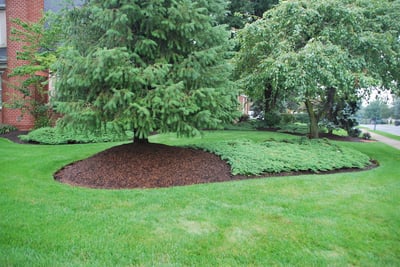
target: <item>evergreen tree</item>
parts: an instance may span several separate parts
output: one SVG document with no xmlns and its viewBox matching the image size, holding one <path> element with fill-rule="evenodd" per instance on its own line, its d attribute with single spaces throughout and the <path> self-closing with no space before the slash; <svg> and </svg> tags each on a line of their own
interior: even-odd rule
<svg viewBox="0 0 400 267">
<path fill-rule="evenodd" d="M 179 135 L 191 136 L 197 134 L 201 128 L 215 128 L 226 122 L 233 120 L 237 105 L 236 94 L 233 83 L 229 80 L 231 69 L 229 62 L 229 32 L 222 26 L 217 25 L 218 18 L 225 11 L 225 1 L 187 0 L 89 0 L 82 7 L 66 10 L 62 13 L 64 34 L 63 51 L 58 61 L 57 72 L 58 77 L 57 88 L 57 110 L 64 115 L 60 125 L 67 125 L 90 131 L 97 130 L 107 123 L 120 130 L 133 129 L 137 141 L 146 139 L 152 131 L 165 132 L 175 132 Z"/>
</svg>

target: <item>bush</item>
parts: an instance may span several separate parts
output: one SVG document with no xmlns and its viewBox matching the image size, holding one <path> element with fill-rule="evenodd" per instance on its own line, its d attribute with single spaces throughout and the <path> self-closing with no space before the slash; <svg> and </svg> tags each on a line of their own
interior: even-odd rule
<svg viewBox="0 0 400 267">
<path fill-rule="evenodd" d="M 257 129 L 259 120 L 249 120 L 247 121 L 234 123 L 232 124 L 228 124 L 224 125 L 224 129 L 227 130 L 253 130 Z"/>
<path fill-rule="evenodd" d="M 112 131 L 99 133 L 100 134 L 72 132 L 60 129 L 56 127 L 45 127 L 32 131 L 26 135 L 18 136 L 22 141 L 43 144 L 48 144 L 52 145 L 61 144 L 87 143 L 94 143 L 107 142 L 122 141 L 132 139 L 133 135 L 132 133 L 128 133 L 124 135 Z"/>
<path fill-rule="evenodd" d="M 306 113 L 296 113 L 298 114 L 294 114 L 295 120 L 296 122 L 308 124 L 310 122 L 309 119 L 309 115 Z"/>
<path fill-rule="evenodd" d="M 362 131 L 358 128 L 352 128 L 348 131 L 348 135 L 352 137 L 359 137 Z"/>
<path fill-rule="evenodd" d="M 279 125 L 279 124 L 281 120 L 281 115 L 279 113 L 272 112 L 265 114 L 264 121 L 267 127 L 273 127 Z"/>
<path fill-rule="evenodd" d="M 363 133 L 362 137 L 364 138 L 362 139 L 369 140 L 371 139 L 371 134 L 369 132 L 364 132 L 366 133 Z"/>
<path fill-rule="evenodd" d="M 309 133 L 309 127 L 307 124 L 301 123 L 295 123 L 291 124 L 281 125 L 279 132 L 285 132 L 290 133 L 303 134 L 305 135 Z"/>
<path fill-rule="evenodd" d="M 239 122 L 245 122 L 249 121 L 250 117 L 248 114 L 242 114 L 240 118 L 239 117 Z"/>
<path fill-rule="evenodd" d="M 232 141 L 224 141 L 213 143 L 199 144 L 196 147 L 216 154 L 228 162 L 234 175 L 260 175 L 264 173 L 273 173 L 297 171 L 311 171 L 317 173 L 321 171 L 325 171 L 346 168 L 363 168 L 369 165 L 369 157 L 361 152 L 331 143 L 327 139 L 313 140 L 303 137 L 302 138 L 278 141 L 272 140 L 259 143 L 244 139 Z"/>
<path fill-rule="evenodd" d="M 17 129 L 16 127 L 11 125 L 5 124 L 0 124 L 0 134 L 4 134 L 14 131 L 18 130 Z"/>
<path fill-rule="evenodd" d="M 295 121 L 295 116 L 293 114 L 287 113 L 282 113 L 281 116 L 281 123 L 285 125 L 288 124 L 294 123 Z"/>
</svg>

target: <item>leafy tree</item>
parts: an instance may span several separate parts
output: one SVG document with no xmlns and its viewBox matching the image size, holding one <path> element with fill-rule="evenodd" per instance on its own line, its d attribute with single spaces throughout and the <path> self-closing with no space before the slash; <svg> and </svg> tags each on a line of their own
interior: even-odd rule
<svg viewBox="0 0 400 267">
<path fill-rule="evenodd" d="M 17 60 L 21 61 L 23 64 L 14 68 L 8 76 L 15 77 L 13 81 L 10 85 L 16 92 L 12 97 L 11 102 L 6 104 L 10 108 L 22 109 L 22 114 L 28 113 L 33 116 L 35 123 L 35 128 L 49 126 L 51 122 L 51 108 L 48 102 L 48 71 L 52 63 L 54 63 L 56 58 L 56 43 L 58 40 L 59 28 L 55 25 L 52 27 L 45 27 L 45 21 L 52 19 L 49 13 L 39 21 L 34 23 L 30 22 L 26 22 L 19 19 L 14 19 L 12 23 L 16 26 L 11 29 L 11 39 L 16 41 L 22 43 L 22 50 L 17 52 Z"/>
<path fill-rule="evenodd" d="M 394 101 L 393 106 L 393 112 L 392 112 L 394 120 L 395 119 L 400 119 L 400 98 L 396 98 Z"/>
<path fill-rule="evenodd" d="M 175 132 L 179 135 L 195 135 L 203 128 L 214 128 L 234 119 L 237 106 L 236 91 L 233 83 L 229 80 L 231 69 L 229 62 L 229 32 L 222 26 L 217 25 L 217 18 L 224 13 L 225 1 L 186 0 L 142 1 L 91 0 L 79 8 L 66 10 L 62 13 L 64 34 L 64 48 L 58 61 L 57 110 L 64 115 L 60 125 L 67 125 L 89 131 L 96 131 L 107 123 L 120 130 L 133 129 L 136 141 L 146 142 L 150 132 Z"/>
<path fill-rule="evenodd" d="M 391 113 L 389 106 L 384 102 L 380 100 L 375 100 L 368 104 L 364 109 L 363 115 L 365 119 L 378 120 L 390 117 Z"/>
<path fill-rule="evenodd" d="M 399 92 L 399 78 L 400 25 L 396 15 L 400 13 L 400 1 L 385 1 L 349 0 L 345 1 L 331 0 L 326 1 L 306 0 L 286 1 L 266 13 L 263 18 L 247 26 L 239 35 L 241 49 L 236 59 L 237 65 L 236 71 L 243 87 L 255 99 L 263 99 L 265 103 L 265 112 L 271 112 L 282 99 L 294 98 L 304 103 L 310 118 L 310 137 L 318 137 L 318 122 L 324 118 L 333 121 L 336 103 L 340 102 L 343 108 L 357 102 L 360 97 L 358 93 L 362 88 L 377 86 Z"/>
<path fill-rule="evenodd" d="M 245 24 L 253 21 L 262 16 L 264 12 L 271 8 L 279 2 L 279 0 L 230 0 L 228 8 L 228 12 L 222 17 L 220 22 L 227 24 L 231 27 L 239 29 L 244 27 Z"/>
</svg>

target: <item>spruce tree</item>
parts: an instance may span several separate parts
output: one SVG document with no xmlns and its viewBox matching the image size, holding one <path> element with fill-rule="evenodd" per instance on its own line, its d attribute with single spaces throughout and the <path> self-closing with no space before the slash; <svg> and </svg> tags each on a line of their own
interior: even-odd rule
<svg viewBox="0 0 400 267">
<path fill-rule="evenodd" d="M 57 111 L 64 114 L 60 124 L 89 131 L 95 131 L 107 124 L 119 130 L 133 129 L 136 140 L 146 141 L 151 132 L 175 132 L 179 135 L 194 136 L 203 128 L 215 128 L 233 119 L 237 106 L 236 94 L 233 83 L 229 80 L 231 69 L 229 62 L 229 33 L 225 27 L 217 24 L 218 16 L 224 13 L 225 1 L 219 0 L 208 1 L 200 0 L 89 0 L 82 7 L 64 10 L 61 14 L 64 32 L 63 48 L 57 64 Z"/>
</svg>

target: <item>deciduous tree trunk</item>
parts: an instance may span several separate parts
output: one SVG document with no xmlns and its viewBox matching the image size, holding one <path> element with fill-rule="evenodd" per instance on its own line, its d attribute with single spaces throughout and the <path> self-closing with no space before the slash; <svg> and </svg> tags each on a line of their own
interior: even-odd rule
<svg viewBox="0 0 400 267">
<path fill-rule="evenodd" d="M 274 110 L 276 105 L 277 98 L 277 94 L 273 91 L 273 89 L 270 85 L 266 85 L 264 92 L 264 102 L 265 100 L 264 106 L 264 110 L 265 114 L 266 114 Z"/>
<path fill-rule="evenodd" d="M 310 129 L 309 127 L 310 133 L 310 138 L 319 138 L 319 137 L 318 119 L 314 111 L 311 101 L 308 99 L 306 99 L 305 103 L 310 120 Z"/>
</svg>

